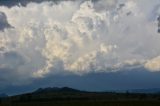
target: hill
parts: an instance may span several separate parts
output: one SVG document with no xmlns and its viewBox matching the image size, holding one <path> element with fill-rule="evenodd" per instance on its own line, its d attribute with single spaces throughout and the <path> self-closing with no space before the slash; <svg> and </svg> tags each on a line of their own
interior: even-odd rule
<svg viewBox="0 0 160 106">
<path fill-rule="evenodd" d="M 72 89 L 74 88 L 64 87 L 60 88 L 56 87 L 49 87 L 47 88 L 40 88 L 33 92 L 34 93 L 42 93 L 55 92 L 82 92 L 80 90 Z"/>
<path fill-rule="evenodd" d="M 157 94 L 159 93 L 160 95 L 160 88 L 154 88 L 150 89 L 139 89 L 129 90 L 130 92 L 135 93 L 144 93 Z"/>
<path fill-rule="evenodd" d="M 67 87 L 60 88 L 54 87 L 51 87 L 47 88 L 40 88 L 30 93 L 23 94 L 21 95 L 17 95 L 6 98 L 1 99 L 0 104 L 0 106 L 55 106 L 80 106 L 89 106 L 87 105 L 94 106 L 117 106 L 138 106 L 136 105 L 141 106 L 143 105 L 148 106 L 154 106 L 160 105 L 160 94 L 154 94 L 136 93 L 132 93 L 126 92 L 126 93 L 106 92 L 90 92 L 82 91 L 75 89 Z"/>
</svg>

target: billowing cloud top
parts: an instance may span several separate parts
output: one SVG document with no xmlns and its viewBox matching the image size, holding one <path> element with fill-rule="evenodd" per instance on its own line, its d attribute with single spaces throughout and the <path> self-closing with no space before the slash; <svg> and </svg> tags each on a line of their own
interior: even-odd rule
<svg viewBox="0 0 160 106">
<path fill-rule="evenodd" d="M 0 78 L 12 84 L 20 84 L 25 81 L 29 83 L 31 79 L 45 77 L 50 74 L 65 74 L 72 73 L 81 75 L 92 72 L 113 72 L 118 71 L 124 68 L 128 69 L 136 67 L 143 67 L 151 71 L 160 71 L 160 34 L 157 33 L 158 27 L 157 17 L 160 15 L 160 0 L 95 0 L 91 1 L 77 0 L 74 1 L 68 0 L 66 1 L 61 1 L 57 3 L 51 1 L 47 1 L 38 3 L 30 2 L 25 6 L 17 5 L 10 7 L 4 6 L 0 6 L 0 30 L 0 39 Z M 13 27 L 6 27 L 10 25 Z"/>
</svg>

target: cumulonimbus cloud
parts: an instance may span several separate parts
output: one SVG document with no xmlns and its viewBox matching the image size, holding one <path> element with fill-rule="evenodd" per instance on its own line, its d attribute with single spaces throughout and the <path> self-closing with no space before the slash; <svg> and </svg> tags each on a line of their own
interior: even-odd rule
<svg viewBox="0 0 160 106">
<path fill-rule="evenodd" d="M 23 60 L 22 64 L 17 63 L 13 69 L 17 75 L 25 76 L 25 79 L 44 77 L 49 74 L 54 74 L 73 73 L 82 75 L 83 74 L 91 72 L 113 72 L 123 68 L 136 67 L 144 67 L 150 70 L 155 70 L 154 65 L 149 60 L 160 55 L 160 36 L 157 32 L 157 24 L 156 17 L 157 19 L 160 4 L 159 0 L 141 0 L 137 1 L 129 0 L 103 0 L 83 1 L 80 0 L 76 1 L 60 1 L 58 4 L 50 1 L 39 3 L 28 3 L 25 7 L 21 6 L 14 6 L 10 8 L 4 6 L 0 6 L 0 11 L 6 15 L 8 23 L 14 28 L 5 28 L 4 31 L 0 31 L 0 58 L 4 58 L 3 62 L 0 66 L 0 70 L 15 65 L 7 62 L 10 61 L 16 61 L 18 62 Z M 10 52 L 17 54 L 17 58 L 9 58 L 5 59 L 4 55 Z M 145 1 L 146 6 L 143 5 Z M 4 21 L 6 19 L 2 17 Z"/>
</svg>

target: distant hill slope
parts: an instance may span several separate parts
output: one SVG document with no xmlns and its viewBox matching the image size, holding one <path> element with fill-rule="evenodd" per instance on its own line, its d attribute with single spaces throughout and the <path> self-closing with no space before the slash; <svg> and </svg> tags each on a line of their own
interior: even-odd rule
<svg viewBox="0 0 160 106">
<path fill-rule="evenodd" d="M 85 103 L 85 106 L 91 105 L 92 103 L 92 106 L 102 106 L 105 104 L 108 106 L 122 106 L 118 104 L 122 104 L 124 106 L 131 106 L 127 104 L 133 104 L 133 100 L 135 104 L 137 106 L 136 104 L 140 104 L 138 106 L 153 106 L 153 103 L 155 104 L 154 106 L 158 106 L 160 103 L 160 94 L 150 94 L 136 93 L 124 92 L 126 93 L 107 92 L 90 92 L 82 91 L 67 87 L 60 88 L 54 87 L 51 87 L 47 88 L 40 88 L 33 92 L 20 95 L 13 96 L 6 98 L 4 98 L 0 99 L 0 106 L 22 106 L 23 103 L 23 106 L 54 106 L 52 105 L 61 106 L 83 106 Z M 115 105 L 110 105 L 110 104 L 114 104 Z"/>
<path fill-rule="evenodd" d="M 129 92 L 134 93 L 144 93 L 157 94 L 157 93 L 160 94 L 160 88 L 154 88 L 150 89 L 139 89 L 129 90 Z"/>
<path fill-rule="evenodd" d="M 33 92 L 34 93 L 42 93 L 55 92 L 82 92 L 82 91 L 71 88 L 67 87 L 57 88 L 59 87 L 51 87 L 47 88 L 40 88 Z"/>
<path fill-rule="evenodd" d="M 59 87 L 49 87 L 47 88 L 40 88 L 33 92 L 20 95 L 18 95 L 10 97 L 8 98 L 12 101 L 50 101 L 70 100 L 127 100 L 134 99 L 132 100 L 147 99 L 153 99 L 160 100 L 160 94 L 148 94 L 142 93 L 146 91 L 132 91 L 135 93 L 129 92 L 122 93 L 110 92 L 92 92 L 82 91 L 75 89 L 67 87 L 57 88 Z"/>
</svg>

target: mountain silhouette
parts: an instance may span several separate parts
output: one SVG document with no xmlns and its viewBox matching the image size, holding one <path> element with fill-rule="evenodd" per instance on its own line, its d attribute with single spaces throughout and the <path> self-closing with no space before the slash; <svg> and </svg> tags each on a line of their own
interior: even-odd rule
<svg viewBox="0 0 160 106">
<path fill-rule="evenodd" d="M 47 88 L 40 88 L 33 92 L 34 93 L 41 93 L 54 92 L 82 92 L 82 91 L 75 89 L 67 87 L 61 87 L 63 88 L 55 87 L 49 87 Z"/>
<path fill-rule="evenodd" d="M 132 103 L 133 102 L 140 105 L 137 106 L 145 105 L 143 106 L 153 106 L 153 103 L 155 103 L 154 106 L 156 106 L 160 105 L 160 94 L 154 94 L 136 93 L 126 92 L 122 93 L 110 92 L 91 92 L 83 91 L 67 87 L 61 87 L 63 88 L 55 87 L 49 87 L 47 88 L 40 88 L 30 93 L 23 94 L 19 95 L 12 96 L 5 98 L 1 98 L 0 101 L 0 106 L 19 106 L 23 104 L 25 106 L 54 106 L 52 105 L 59 106 L 83 106 L 83 105 L 87 106 L 90 104 L 94 104 L 94 106 L 103 106 L 104 104 L 108 106 L 117 106 L 117 103 L 125 106 L 129 106 L 128 104 Z M 114 105 L 109 105 L 112 104 Z"/>
</svg>

